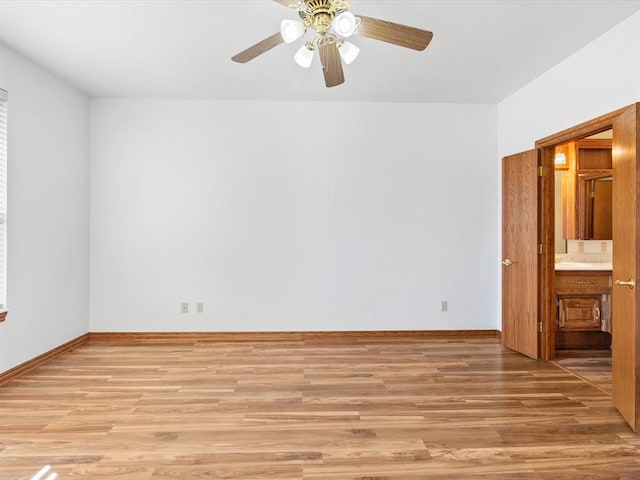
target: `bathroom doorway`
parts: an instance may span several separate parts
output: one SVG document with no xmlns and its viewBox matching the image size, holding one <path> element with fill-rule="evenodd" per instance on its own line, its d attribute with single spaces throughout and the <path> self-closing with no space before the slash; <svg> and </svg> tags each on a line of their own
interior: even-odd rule
<svg viewBox="0 0 640 480">
<path fill-rule="evenodd" d="M 556 329 L 555 344 L 557 357 L 562 350 L 563 357 L 570 356 L 571 351 L 611 349 L 612 242 L 612 194 L 613 190 L 612 145 L 613 133 L 610 129 L 586 137 L 573 140 L 555 147 L 554 166 L 554 240 Z M 575 357 L 585 358 L 585 352 L 578 352 Z M 601 352 L 595 352 L 595 358 L 602 358 Z"/>
<path fill-rule="evenodd" d="M 614 404 L 635 432 L 640 430 L 640 384 L 636 367 L 640 360 L 640 323 L 636 306 L 640 300 L 635 284 L 640 256 L 640 240 L 637 236 L 640 214 L 637 180 L 640 176 L 637 148 L 640 124 L 638 120 L 639 104 L 635 104 L 539 140 L 536 144 L 540 158 L 540 221 L 539 240 L 541 244 L 541 267 L 539 271 L 541 334 L 541 357 L 547 360 L 556 359 L 557 309 L 557 283 L 555 265 L 556 246 L 555 229 L 555 161 L 556 147 L 611 130 L 612 142 L 612 242 L 611 299 L 611 333 L 613 340 L 611 347 L 611 360 L 612 370 L 611 393 Z"/>
</svg>

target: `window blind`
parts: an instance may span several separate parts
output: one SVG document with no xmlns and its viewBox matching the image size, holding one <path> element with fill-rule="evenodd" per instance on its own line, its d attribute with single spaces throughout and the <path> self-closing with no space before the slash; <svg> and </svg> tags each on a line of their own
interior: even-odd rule
<svg viewBox="0 0 640 480">
<path fill-rule="evenodd" d="M 6 91 L 0 89 L 0 309 L 7 309 L 6 294 L 7 247 L 7 232 L 6 228 L 7 206 L 7 129 L 8 103 L 8 96 Z"/>
</svg>

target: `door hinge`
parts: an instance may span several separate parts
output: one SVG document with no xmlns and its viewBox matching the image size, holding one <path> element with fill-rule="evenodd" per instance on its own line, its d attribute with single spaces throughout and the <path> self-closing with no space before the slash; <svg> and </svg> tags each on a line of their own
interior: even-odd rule
<svg viewBox="0 0 640 480">
<path fill-rule="evenodd" d="M 546 176 L 547 172 L 547 168 L 546 168 L 543 166 L 538 166 L 537 169 L 537 175 L 540 177 Z"/>
<path fill-rule="evenodd" d="M 538 329 L 539 333 L 542 333 L 543 331 L 543 323 L 544 322 L 540 321 L 538 323 Z"/>
<path fill-rule="evenodd" d="M 538 245 L 538 252 L 540 255 L 544 254 L 545 250 L 545 244 L 541 243 L 539 244 Z"/>
</svg>

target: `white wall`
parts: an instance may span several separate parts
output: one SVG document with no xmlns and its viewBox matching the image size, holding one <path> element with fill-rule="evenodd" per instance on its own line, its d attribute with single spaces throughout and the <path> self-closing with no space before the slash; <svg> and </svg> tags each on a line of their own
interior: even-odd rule
<svg viewBox="0 0 640 480">
<path fill-rule="evenodd" d="M 9 93 L 8 152 L 8 305 L 10 310 L 6 321 L 0 324 L 0 373 L 88 332 L 88 134 L 89 102 L 85 96 L 11 50 L 0 44 L 0 87 Z"/>
<path fill-rule="evenodd" d="M 640 12 L 620 24 L 500 103 L 498 107 L 498 137 L 500 157 L 533 148 L 536 140 L 631 104 L 640 101 Z"/>
<path fill-rule="evenodd" d="M 496 272 L 494 266 L 498 246 L 496 210 L 496 106 L 479 105 L 296 103 L 219 103 L 211 101 L 161 101 L 94 99 L 91 104 L 90 207 L 91 331 L 291 331 L 407 329 L 493 329 L 496 322 Z M 178 313 L 182 301 L 189 301 L 190 314 Z M 196 301 L 204 302 L 205 313 L 194 313 Z M 440 300 L 449 301 L 449 312 L 440 313 Z"/>
<path fill-rule="evenodd" d="M 89 139 L 88 102 L 84 95 L 0 44 L 0 86 L 10 94 L 9 155 L 9 318 L 0 325 L 0 373 L 88 331 L 97 331 L 171 331 L 443 329 L 495 328 L 500 306 L 499 282 L 500 208 L 498 157 L 533 147 L 535 140 L 640 99 L 640 13 L 615 28 L 498 105 L 417 105 L 220 103 L 205 101 L 92 100 L 91 133 L 91 189 L 89 193 L 87 153 Z M 179 314 L 181 301 L 204 301 L 205 313 Z M 449 301 L 449 312 L 439 312 L 440 300 Z M 91 219 L 89 242 L 89 195 Z"/>
</svg>

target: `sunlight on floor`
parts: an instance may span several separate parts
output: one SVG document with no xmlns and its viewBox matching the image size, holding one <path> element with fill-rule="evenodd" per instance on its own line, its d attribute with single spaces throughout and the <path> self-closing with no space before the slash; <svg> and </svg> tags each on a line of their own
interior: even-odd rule
<svg viewBox="0 0 640 480">
<path fill-rule="evenodd" d="M 50 465 L 46 465 L 40 469 L 31 479 L 32 480 L 39 480 L 43 478 L 45 474 L 47 474 L 51 468 L 51 466 Z M 53 480 L 57 478 L 57 473 L 52 472 L 43 480 Z"/>
</svg>

